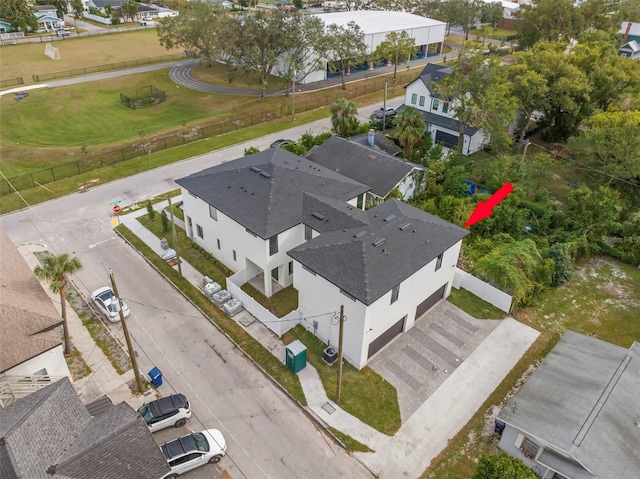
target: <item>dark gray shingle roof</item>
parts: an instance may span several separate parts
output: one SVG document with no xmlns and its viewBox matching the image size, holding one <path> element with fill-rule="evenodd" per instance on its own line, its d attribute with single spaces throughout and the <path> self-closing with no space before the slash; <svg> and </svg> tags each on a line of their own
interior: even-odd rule
<svg viewBox="0 0 640 479">
<path fill-rule="evenodd" d="M 564 454 L 569 454 L 586 469 L 581 473 L 594 472 L 597 477 L 634 478 L 640 477 L 640 428 L 636 423 L 640 418 L 640 345 L 637 341 L 628 349 L 573 332 L 568 331 L 561 339 L 514 397 L 519 406 L 515 412 L 508 408 L 503 409 L 499 415 L 499 419 L 520 430 L 542 439 Z M 566 475 L 578 477 L 575 473 L 571 474 L 569 469 L 576 466 L 571 461 L 561 464 L 562 455 L 545 459 L 567 469 Z"/>
<path fill-rule="evenodd" d="M 422 211 L 398 200 L 392 199 L 366 211 L 368 226 L 359 226 L 327 232 L 289 251 L 290 256 L 305 266 L 365 304 L 370 305 L 393 288 L 430 262 L 443 252 L 466 236 L 468 231 Z M 374 247 L 373 243 L 384 237 L 384 243 Z M 411 225 L 401 230 L 400 226 Z"/>
<path fill-rule="evenodd" d="M 321 145 L 313 148 L 307 153 L 307 158 L 314 162 L 354 180 L 369 186 L 374 194 L 382 198 L 386 197 L 414 168 L 422 168 L 417 165 L 404 161 L 386 153 L 372 149 L 337 136 L 333 136 Z"/>
<path fill-rule="evenodd" d="M 351 142 L 386 153 L 392 156 L 398 155 L 403 150 L 398 145 L 381 132 L 375 132 L 374 145 L 369 145 L 368 140 L 368 133 L 361 134 L 350 138 Z"/>
<path fill-rule="evenodd" d="M 274 148 L 198 172 L 176 181 L 179 185 L 264 239 L 268 238 L 301 223 L 302 219 L 303 193 L 314 193 L 345 201 L 352 199 L 367 191 L 368 187 L 301 157 L 280 148 Z"/>
<path fill-rule="evenodd" d="M 302 222 L 320 233 L 367 225 L 369 221 L 367 213 L 345 202 L 307 193 L 303 198 L 303 211 Z"/>
<path fill-rule="evenodd" d="M 60 459 L 54 469 L 56 474 L 66 478 L 81 479 L 92 479 L 98 477 L 102 479 L 119 479 L 123 478 L 140 479 L 156 479 L 169 472 L 170 468 L 153 436 L 139 413 L 126 403 L 122 402 L 99 416 L 92 418 L 90 422 L 78 436 L 71 447 Z"/>
<path fill-rule="evenodd" d="M 80 400 L 69 379 L 66 377 L 31 394 L 0 410 L 0 435 L 3 450 L 11 451 L 10 455 L 1 454 L 0 459 L 3 463 L 1 470 L 9 471 L 17 477 L 32 478 L 51 478 L 46 472 L 73 443 L 77 436 L 90 421 L 90 415 Z"/>
<path fill-rule="evenodd" d="M 456 119 L 417 109 L 424 116 L 425 123 L 432 124 L 451 130 L 458 133 L 460 129 L 460 122 Z M 480 130 L 474 127 L 465 127 L 464 133 L 469 136 L 472 136 Z M 396 110 L 399 112 L 406 109 L 408 105 L 402 105 Z"/>
</svg>

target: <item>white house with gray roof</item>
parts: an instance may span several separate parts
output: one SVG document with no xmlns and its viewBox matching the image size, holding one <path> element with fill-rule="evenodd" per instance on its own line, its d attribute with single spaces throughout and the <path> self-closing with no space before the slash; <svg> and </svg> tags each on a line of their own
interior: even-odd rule
<svg viewBox="0 0 640 479">
<path fill-rule="evenodd" d="M 442 144 L 446 147 L 453 148 L 457 146 L 460 133 L 460 123 L 455 117 L 455 113 L 452 107 L 452 103 L 456 99 L 444 99 L 433 92 L 433 84 L 439 82 L 453 71 L 450 68 L 442 65 L 429 63 L 424 68 L 419 77 L 407 85 L 404 104 L 396 110 L 401 112 L 407 107 L 417 108 L 423 115 L 427 130 L 431 135 L 434 142 Z M 465 155 L 470 155 L 489 145 L 490 139 L 489 135 L 475 127 L 466 127 L 463 132 L 464 141 L 461 153 Z"/>
<path fill-rule="evenodd" d="M 499 447 L 514 457 L 522 459 L 540 478 L 555 479 L 637 479 L 640 475 L 640 343 L 634 342 L 628 349 L 568 330 L 556 345 L 499 415 L 497 425 L 504 425 Z"/>
<path fill-rule="evenodd" d="M 364 212 L 364 195 L 370 187 L 282 149 L 272 149 L 210 168 L 176 181 L 183 190 L 183 205 L 187 234 L 235 272 L 243 272 L 243 282 L 262 275 L 265 295 L 271 296 L 274 290 L 272 281 L 282 286 L 293 285 L 298 292 L 298 309 L 284 325 L 267 324 L 278 336 L 298 323 L 313 330 L 314 321 L 305 318 L 317 318 L 315 333 L 322 339 L 337 344 L 338 328 L 331 320 L 332 314 L 344 305 L 348 320 L 345 324 L 344 357 L 356 367 L 362 368 L 370 357 L 397 335 L 411 328 L 416 320 L 438 301 L 449 294 L 462 241 L 467 231 L 393 198 Z"/>
<path fill-rule="evenodd" d="M 366 185 L 370 186 L 365 202 L 367 206 L 375 205 L 383 201 L 386 197 L 395 192 L 404 200 L 408 200 L 424 189 L 427 177 L 426 168 L 388 154 L 374 146 L 376 135 L 372 133 L 369 137 L 374 145 L 365 145 L 336 136 L 332 136 L 320 145 L 314 147 L 305 155 L 308 159 L 316 163 Z"/>
</svg>

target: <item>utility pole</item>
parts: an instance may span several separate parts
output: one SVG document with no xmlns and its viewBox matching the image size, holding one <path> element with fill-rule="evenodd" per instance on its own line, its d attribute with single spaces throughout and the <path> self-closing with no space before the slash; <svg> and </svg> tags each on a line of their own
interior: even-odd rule
<svg viewBox="0 0 640 479">
<path fill-rule="evenodd" d="M 389 79 L 385 78 L 384 83 L 384 89 L 383 110 L 383 120 L 382 131 L 386 131 L 386 112 L 387 92 L 387 88 L 388 80 Z"/>
<path fill-rule="evenodd" d="M 174 248 L 176 252 L 176 256 L 179 275 L 182 276 L 181 266 L 181 262 L 179 254 L 177 239 L 175 228 L 174 216 L 172 206 L 171 200 L 171 196 L 168 196 L 168 203 L 170 212 L 171 220 L 172 233 Z"/>
<path fill-rule="evenodd" d="M 340 309 L 339 328 L 339 335 L 338 358 L 338 366 L 337 385 L 336 400 L 336 404 L 340 404 L 341 394 L 342 369 L 342 365 L 343 343 L 343 336 L 344 314 L 344 305 L 341 305 Z"/>
<path fill-rule="evenodd" d="M 292 103 L 292 122 L 295 122 L 295 99 L 296 87 L 295 85 L 297 72 L 295 68 L 294 67 L 293 74 L 293 82 Z"/>
<path fill-rule="evenodd" d="M 522 160 L 523 164 L 524 163 L 526 156 L 528 146 L 532 143 L 528 140 L 527 139 L 524 145 L 524 150 Z"/>
<path fill-rule="evenodd" d="M 141 395 L 145 390 L 142 383 L 135 354 L 132 345 L 129 333 L 126 324 L 116 283 L 114 275 L 111 269 L 109 269 L 110 279 L 113 291 L 118 305 L 120 318 L 128 350 L 130 356 L 138 390 Z"/>
</svg>

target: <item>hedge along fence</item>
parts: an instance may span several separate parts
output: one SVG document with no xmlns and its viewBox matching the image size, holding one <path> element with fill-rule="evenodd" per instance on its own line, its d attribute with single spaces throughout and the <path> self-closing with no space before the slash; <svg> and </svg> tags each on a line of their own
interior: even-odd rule
<svg viewBox="0 0 640 479">
<path fill-rule="evenodd" d="M 65 78 L 89 74 L 135 67 L 145 65 L 165 62 L 185 58 L 187 58 L 186 53 L 178 53 L 127 61 L 103 65 L 93 66 L 76 69 L 37 75 L 32 75 L 33 81 L 35 82 L 52 80 L 60 78 Z"/>
<path fill-rule="evenodd" d="M 233 132 L 237 130 L 280 119 L 291 115 L 292 97 L 288 96 L 278 107 L 229 119 L 213 124 L 157 138 L 148 139 L 142 144 L 136 144 L 120 149 L 19 176 L 0 180 L 0 196 L 44 185 L 147 155 L 150 151 L 157 152 Z M 372 83 L 360 85 L 354 85 L 349 89 L 320 92 L 314 97 L 296 98 L 295 111 L 299 113 L 330 105 L 342 96 L 351 99 L 384 89 L 384 78 L 380 78 Z M 411 72 L 398 72 L 398 85 L 407 82 L 412 77 Z"/>
</svg>

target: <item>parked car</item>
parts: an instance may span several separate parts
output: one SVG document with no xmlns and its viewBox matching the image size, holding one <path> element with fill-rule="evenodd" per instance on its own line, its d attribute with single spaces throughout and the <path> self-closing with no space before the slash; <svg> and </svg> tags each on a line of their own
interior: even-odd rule
<svg viewBox="0 0 640 479">
<path fill-rule="evenodd" d="M 222 433 L 218 430 L 214 429 L 210 429 L 199 432 L 193 432 L 189 434 L 168 442 L 160 447 L 168 463 L 171 468 L 171 472 L 165 475 L 162 479 L 172 479 L 186 472 L 202 466 L 208 463 L 218 463 L 226 453 L 227 445 Z"/>
<path fill-rule="evenodd" d="M 292 144 L 295 144 L 295 141 L 286 139 L 279 139 L 275 141 L 270 145 L 270 148 L 278 148 Z"/>
<path fill-rule="evenodd" d="M 147 403 L 140 407 L 137 411 L 143 418 L 152 433 L 171 426 L 180 427 L 184 426 L 192 414 L 188 399 L 182 394 L 175 394 L 170 396 L 161 398 Z"/>
<path fill-rule="evenodd" d="M 57 36 L 62 37 L 70 36 L 72 34 L 68 31 L 64 30 L 57 30 L 56 33 Z"/>
<path fill-rule="evenodd" d="M 393 108 L 386 108 L 386 110 L 383 108 L 379 108 L 381 109 L 375 111 L 374 114 L 376 118 L 381 120 L 385 117 L 388 119 L 395 117 L 397 114 L 396 110 Z"/>
<path fill-rule="evenodd" d="M 128 307 L 124 300 L 120 299 L 120 307 L 119 307 L 113 290 L 109 287 L 105 286 L 94 291 L 91 295 L 92 300 L 100 312 L 111 322 L 116 322 L 120 321 L 119 311 L 121 306 L 125 318 L 127 318 L 130 312 Z"/>
</svg>

